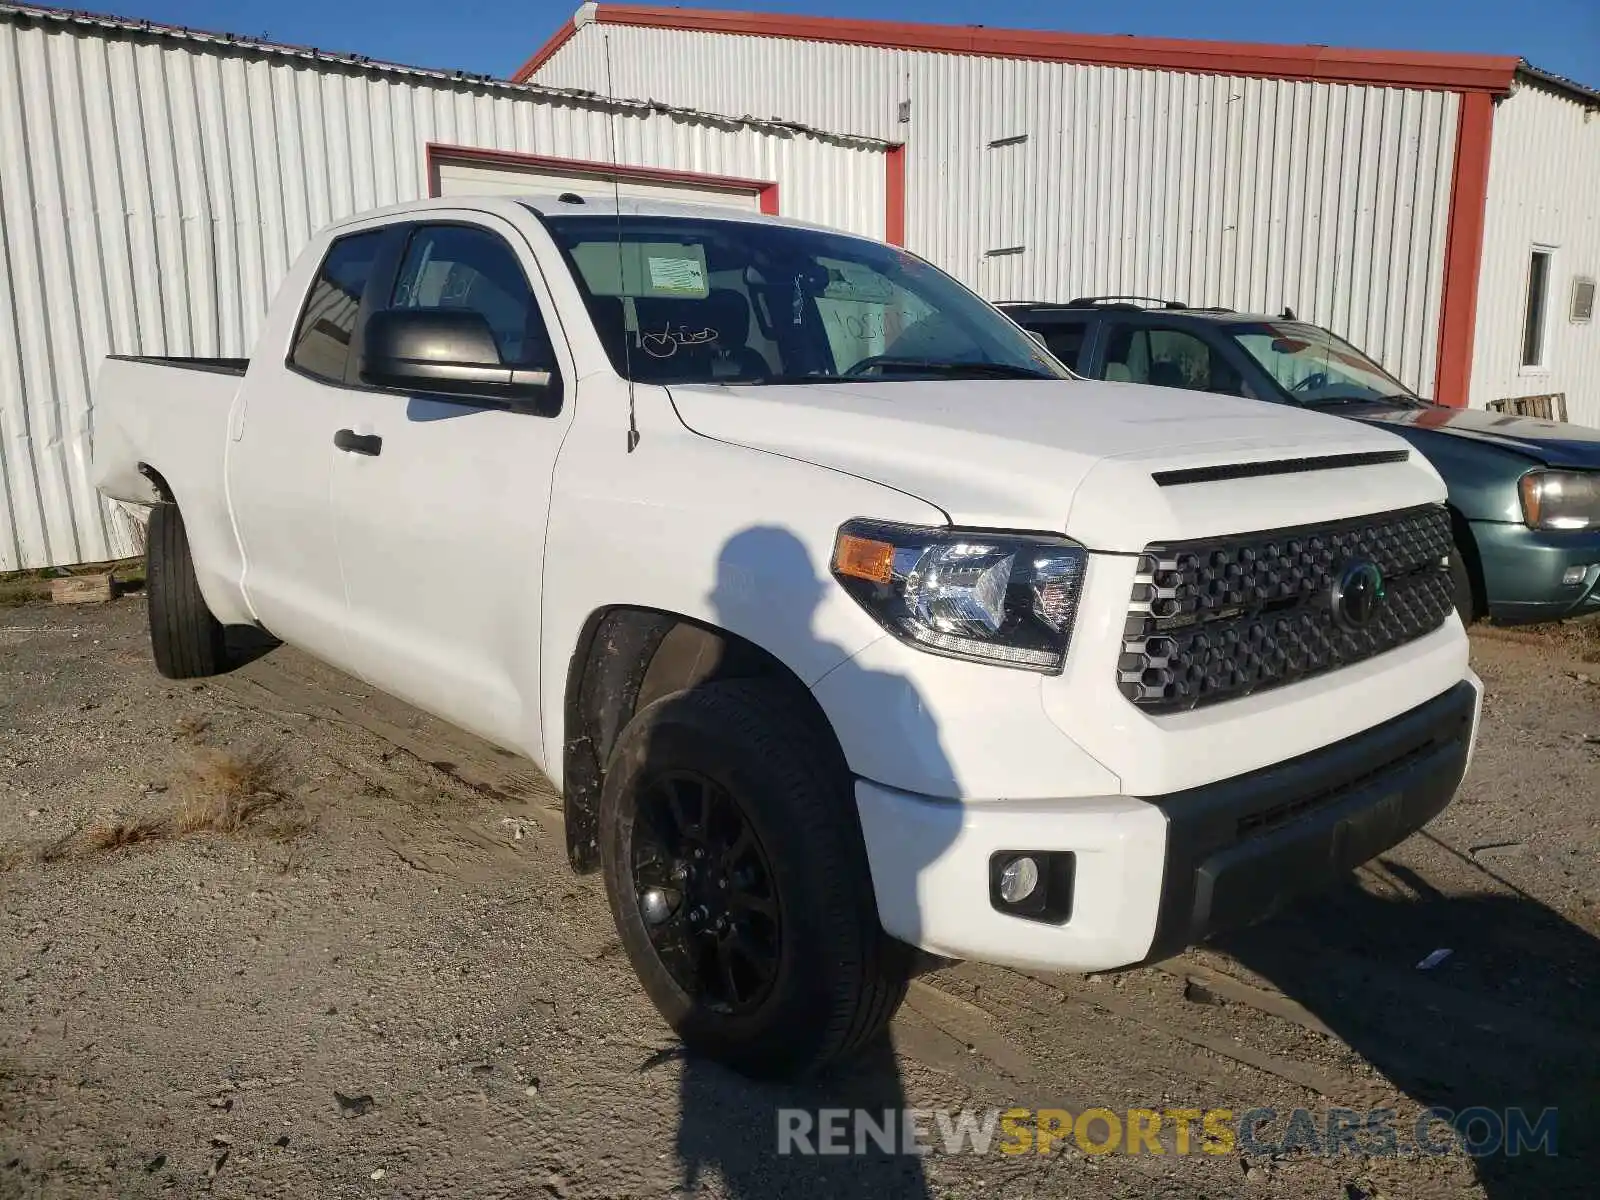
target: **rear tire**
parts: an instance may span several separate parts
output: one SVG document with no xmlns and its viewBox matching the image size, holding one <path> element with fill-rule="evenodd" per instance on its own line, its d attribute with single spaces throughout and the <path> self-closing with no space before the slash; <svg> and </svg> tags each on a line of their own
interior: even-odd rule
<svg viewBox="0 0 1600 1200">
<path fill-rule="evenodd" d="M 152 653 L 159 673 L 169 679 L 199 678 L 218 674 L 226 668 L 223 627 L 210 612 L 199 589 L 183 519 L 176 504 L 163 502 L 151 509 L 147 541 L 147 593 Z"/>
<path fill-rule="evenodd" d="M 656 1008 L 689 1048 L 755 1078 L 796 1079 L 810 1076 L 879 1038 L 904 997 L 914 964 L 913 949 L 888 937 L 881 928 L 849 778 L 832 747 L 819 745 L 805 710 L 771 682 L 726 680 L 664 697 L 637 713 L 619 737 L 608 766 L 600 806 L 600 851 L 608 898 L 624 948 Z"/>
</svg>

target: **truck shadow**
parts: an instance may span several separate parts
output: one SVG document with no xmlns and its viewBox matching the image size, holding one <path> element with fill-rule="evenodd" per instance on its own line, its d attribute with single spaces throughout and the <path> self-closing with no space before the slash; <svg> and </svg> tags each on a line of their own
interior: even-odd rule
<svg viewBox="0 0 1600 1200">
<path fill-rule="evenodd" d="M 238 625 L 224 627 L 224 640 L 226 656 L 226 670 L 231 672 L 247 665 L 265 656 L 283 644 L 264 630 L 254 626 Z"/>
<path fill-rule="evenodd" d="M 717 1178 L 728 1196 L 743 1200 L 845 1198 L 914 1200 L 930 1195 L 921 1157 L 884 1150 L 868 1137 L 858 1151 L 852 1122 L 844 1126 L 845 1154 L 780 1153 L 780 1113 L 800 1109 L 815 1120 L 822 1109 L 861 1111 L 878 1123 L 889 1109 L 896 1121 L 908 1105 L 895 1053 L 886 1035 L 862 1053 L 815 1081 L 791 1085 L 754 1082 L 694 1055 L 681 1056 L 680 1115 L 676 1147 L 685 1189 L 698 1188 L 708 1175 Z M 788 625 L 809 627 L 828 582 L 795 535 L 779 527 L 754 527 L 740 532 L 723 546 L 712 600 L 720 626 L 732 629 L 751 628 L 752 606 L 783 607 Z M 935 725 L 908 680 L 845 662 L 834 670 L 855 676 L 851 684 L 894 703 L 908 744 L 920 746 L 934 776 L 955 783 Z M 816 651 L 832 649 L 818 637 Z"/>
<path fill-rule="evenodd" d="M 1423 1144 L 1472 1154 L 1479 1183 L 1488 1197 L 1593 1196 L 1600 1163 L 1600 1004 L 1600 944 L 1592 934 L 1522 892 L 1448 897 L 1406 866 L 1385 859 L 1381 864 L 1394 885 L 1382 896 L 1353 880 L 1323 895 L 1306 899 L 1272 921 L 1220 939 L 1213 944 L 1305 1008 L 1404 1094 L 1393 1126 L 1402 1146 Z M 1541 1115 L 1555 1108 L 1553 1154 L 1538 1147 Z M 1262 1127 L 1263 1150 L 1285 1139 L 1287 1114 Z M 1451 954 L 1425 970 L 1417 965 L 1446 948 Z M 1519 1120 L 1533 1133 L 1514 1146 Z"/>
</svg>

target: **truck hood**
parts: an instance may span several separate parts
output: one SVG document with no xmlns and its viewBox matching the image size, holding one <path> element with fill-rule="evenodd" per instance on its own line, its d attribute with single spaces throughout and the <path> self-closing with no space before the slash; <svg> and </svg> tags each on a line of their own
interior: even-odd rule
<svg viewBox="0 0 1600 1200">
<path fill-rule="evenodd" d="M 1418 408 L 1396 408 L 1382 407 L 1349 413 L 1364 421 L 1405 427 L 1487 443 L 1522 454 L 1553 467 L 1600 468 L 1600 429 L 1574 424 L 1479 410 L 1438 407 Z"/>
<path fill-rule="evenodd" d="M 1399 439 L 1376 428 L 1285 406 L 1171 389 L 1088 381 L 873 381 L 836 384 L 735 386 L 673 385 L 669 390 L 682 422 L 702 436 L 799 460 L 878 482 L 935 504 L 958 526 L 1062 532 L 1095 550 L 1137 552 L 1150 542 L 1236 533 L 1331 520 L 1444 499 L 1445 488 L 1432 468 Z M 1408 461 L 1330 469 L 1278 469 L 1213 481 L 1162 485 L 1154 472 L 1242 466 L 1376 451 L 1409 453 Z"/>
</svg>

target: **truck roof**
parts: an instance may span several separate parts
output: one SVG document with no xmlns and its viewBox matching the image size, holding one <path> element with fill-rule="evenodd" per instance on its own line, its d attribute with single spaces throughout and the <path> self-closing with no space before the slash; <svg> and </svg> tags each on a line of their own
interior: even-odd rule
<svg viewBox="0 0 1600 1200">
<path fill-rule="evenodd" d="M 543 216 L 583 215 L 614 216 L 620 211 L 623 215 L 710 219 L 823 230 L 844 236 L 859 236 L 818 224 L 731 206 L 623 195 L 619 204 L 612 197 L 531 191 L 525 194 L 457 195 L 419 199 L 355 213 L 330 223 L 330 230 L 377 217 L 396 217 L 438 210 L 465 209 L 514 217 L 519 206 Z"/>
<path fill-rule="evenodd" d="M 995 306 L 1015 318 L 1030 316 L 1089 316 L 1105 312 L 1135 313 L 1159 317 L 1163 320 L 1201 320 L 1218 323 L 1303 322 L 1291 313 L 1281 312 L 1277 314 L 1257 313 L 1224 308 L 1191 306 L 1181 302 L 1150 300 L 1139 297 L 1077 298 L 1069 301 L 997 301 Z"/>
</svg>

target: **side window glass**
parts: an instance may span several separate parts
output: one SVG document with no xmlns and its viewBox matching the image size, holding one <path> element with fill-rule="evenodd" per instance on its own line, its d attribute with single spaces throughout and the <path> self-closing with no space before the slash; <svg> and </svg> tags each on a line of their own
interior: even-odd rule
<svg viewBox="0 0 1600 1200">
<path fill-rule="evenodd" d="M 1229 395 L 1244 395 L 1243 379 L 1227 360 L 1203 339 L 1187 331 L 1155 329 L 1149 335 L 1151 354 L 1150 382 L 1157 385 Z"/>
<path fill-rule="evenodd" d="M 448 309 L 473 311 L 482 316 L 493 336 L 503 365 L 537 369 L 555 369 L 554 352 L 536 303 L 516 256 L 501 238 L 487 230 L 465 226 L 441 225 L 421 227 L 412 235 L 389 302 L 392 308 Z"/>
<path fill-rule="evenodd" d="M 311 375 L 336 383 L 344 383 L 358 309 L 385 231 L 374 230 L 341 237 L 333 242 L 312 285 L 292 344 L 291 361 L 295 367 Z"/>
<path fill-rule="evenodd" d="M 1109 380 L 1142 383 L 1165 387 L 1240 396 L 1248 394 L 1241 375 L 1203 339 L 1187 331 L 1168 329 L 1150 329 L 1118 325 L 1112 327 L 1108 341 L 1105 376 Z"/>
<path fill-rule="evenodd" d="M 1115 382 L 1150 383 L 1150 338 L 1146 330 L 1128 325 L 1115 323 L 1109 326 L 1103 374 L 1106 380 Z"/>
<path fill-rule="evenodd" d="M 1086 338 L 1089 323 L 1082 321 L 1048 325 L 1036 330 L 1044 339 L 1052 354 L 1064 365 L 1075 370 Z"/>
</svg>

